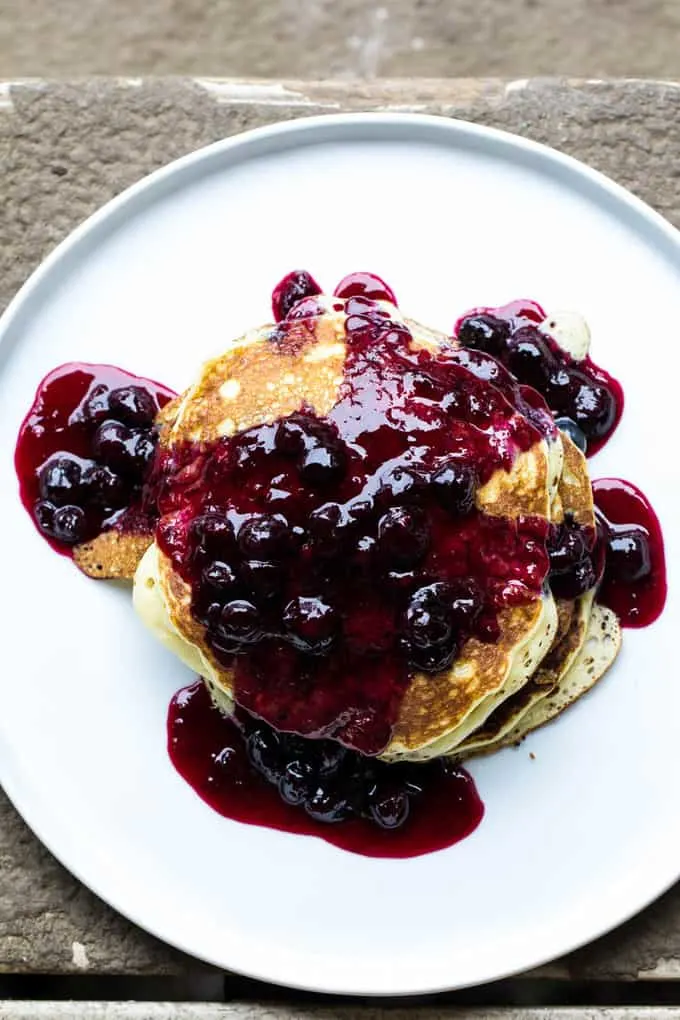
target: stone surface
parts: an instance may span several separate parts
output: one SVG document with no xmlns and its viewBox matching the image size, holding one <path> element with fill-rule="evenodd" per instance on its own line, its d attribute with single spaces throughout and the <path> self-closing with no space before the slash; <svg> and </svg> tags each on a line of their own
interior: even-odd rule
<svg viewBox="0 0 680 1020">
<path fill-rule="evenodd" d="M 368 77 L 391 75 L 431 76 L 558 74 L 671 76 L 677 72 L 677 37 L 680 26 L 680 9 L 674 0 L 488 0 L 235 0 L 100 0 L 83 4 L 80 0 L 4 0 L 0 22 L 0 65 L 7 76 L 110 74 L 206 74 L 239 76 Z"/>
<path fill-rule="evenodd" d="M 306 1020 L 432 1020 L 680 1020 L 680 1007 L 595 1008 L 538 1008 L 478 1009 L 437 1007 L 381 1008 L 347 1007 L 323 1008 L 315 1006 L 251 1003 L 216 1004 L 104 1002 L 0 1002 L 0 1020 Z"/>
<path fill-rule="evenodd" d="M 395 81 L 366 85 L 171 80 L 150 82 L 28 83 L 0 89 L 0 151 L 3 201 L 0 213 L 0 306 L 4 305 L 53 245 L 100 204 L 150 170 L 194 148 L 243 129 L 289 117 L 343 110 L 410 110 L 456 116 L 503 128 L 555 145 L 616 178 L 680 225 L 680 86 L 660 83 L 589 83 L 570 81 Z M 0 800 L 0 970 L 10 972 L 202 974 L 207 968 L 161 945 L 115 914 L 67 874 L 35 840 L 5 800 Z M 586 979 L 677 978 L 680 974 L 680 886 L 637 919 L 588 948 L 537 972 L 540 976 Z"/>
</svg>

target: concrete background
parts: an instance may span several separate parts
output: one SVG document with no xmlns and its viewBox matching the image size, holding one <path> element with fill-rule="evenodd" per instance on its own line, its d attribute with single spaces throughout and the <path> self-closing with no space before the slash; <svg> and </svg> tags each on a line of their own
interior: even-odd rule
<svg viewBox="0 0 680 1020">
<path fill-rule="evenodd" d="M 610 75 L 680 78 L 680 0 L 377 0 L 191 0 L 0 0 L 0 77 L 43 76 L 173 74 L 255 77 L 259 76 L 355 79 L 382 76 L 519 76 L 563 74 L 598 77 Z"/>
</svg>

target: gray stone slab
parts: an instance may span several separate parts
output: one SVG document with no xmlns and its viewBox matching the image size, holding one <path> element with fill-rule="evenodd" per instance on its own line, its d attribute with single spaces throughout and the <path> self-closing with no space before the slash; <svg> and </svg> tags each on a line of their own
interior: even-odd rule
<svg viewBox="0 0 680 1020">
<path fill-rule="evenodd" d="M 483 1009 L 422 1007 L 396 1008 L 374 1008 L 352 1007 L 321 1008 L 313 1006 L 258 1003 L 230 1004 L 79 1002 L 42 1002 L 0 1001 L 0 1020 L 680 1020 L 680 1007 L 645 1007 L 515 1008 Z"/>
<path fill-rule="evenodd" d="M 548 74 L 649 75 L 659 78 L 677 73 L 677 39 L 680 20 L 679 6 L 671 0 L 544 0 L 386 0 L 370 4 L 364 0 L 182 0 L 106 0 L 84 4 L 79 0 L 5 0 L 0 21 L 0 64 L 7 75 L 161 74 L 165 73 L 318 77 L 331 74 L 339 77 Z"/>
<path fill-rule="evenodd" d="M 0 88 L 0 145 L 2 204 L 0 211 L 0 308 L 53 246 L 99 205 L 152 169 L 199 146 L 244 129 L 290 117 L 344 110 L 411 110 L 459 117 L 511 130 L 561 148 L 616 178 L 680 226 L 680 86 L 674 83 L 543 81 L 422 80 L 363 83 L 239 82 L 173 79 L 152 81 L 120 80 L 67 83 L 28 82 Z M 0 970 L 15 972 L 182 974 L 206 973 L 203 966 L 161 945 L 112 912 L 78 883 L 38 844 L 5 800 L 0 800 Z M 541 976 L 584 979 L 680 977 L 680 886 L 634 921 L 587 948 L 536 973 Z"/>
</svg>

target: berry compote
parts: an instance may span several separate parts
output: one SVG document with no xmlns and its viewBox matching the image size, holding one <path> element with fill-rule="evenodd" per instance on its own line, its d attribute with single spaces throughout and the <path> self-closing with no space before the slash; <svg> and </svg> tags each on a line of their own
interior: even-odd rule
<svg viewBox="0 0 680 1020">
<path fill-rule="evenodd" d="M 478 308 L 467 313 L 457 321 L 454 332 L 459 342 L 469 349 L 479 350 L 491 355 L 503 364 L 517 380 L 532 387 L 542 395 L 559 423 L 588 455 L 592 455 L 607 442 L 619 422 L 623 408 L 623 392 L 619 383 L 587 357 L 581 361 L 574 361 L 540 326 L 547 316 L 539 303 L 527 300 L 520 300 L 495 308 Z"/>
<path fill-rule="evenodd" d="M 475 494 L 498 468 L 510 469 L 519 454 L 557 431 L 545 403 L 488 356 L 446 343 L 438 353 L 412 348 L 410 331 L 380 304 L 387 293 L 384 283 L 363 273 L 343 283 L 347 351 L 338 400 L 325 417 L 304 406 L 285 418 L 200 447 L 175 448 L 162 465 L 163 486 L 157 542 L 192 589 L 192 612 L 217 660 L 233 670 L 236 702 L 278 731 L 332 739 L 370 756 L 381 753 L 389 743 L 405 690 L 416 672 L 434 673 L 450 667 L 466 639 L 497 640 L 499 611 L 540 597 L 549 566 L 544 519 L 490 517 L 476 509 Z M 309 274 L 296 273 L 276 289 L 274 302 L 294 316 L 297 306 L 313 297 Z M 285 318 L 277 328 L 271 357 L 287 350 Z"/>
<path fill-rule="evenodd" d="M 476 828 L 485 811 L 469 775 L 462 767 L 437 761 L 420 765 L 386 765 L 348 750 L 334 742 L 276 733 L 269 726 L 242 713 L 233 721 L 226 719 L 213 707 L 205 685 L 199 681 L 175 694 L 168 715 L 168 750 L 176 770 L 211 807 L 230 819 L 295 833 L 316 835 L 343 849 L 370 856 L 406 858 L 452 846 Z"/>
<path fill-rule="evenodd" d="M 54 370 L 42 381 L 20 431 L 14 458 L 22 501 L 39 530 L 58 551 L 67 553 L 76 545 L 111 527 L 152 533 L 157 519 L 155 501 L 144 489 L 156 448 L 157 432 L 153 422 L 158 412 L 175 394 L 159 384 L 108 365 L 69 363 Z"/>
<path fill-rule="evenodd" d="M 404 858 L 452 845 L 479 825 L 484 810 L 469 774 L 452 763 L 385 764 L 376 757 L 389 743 L 401 702 L 414 673 L 429 674 L 449 668 L 467 637 L 497 641 L 499 611 L 539 597 L 547 581 L 557 597 L 574 598 L 599 584 L 599 599 L 614 609 L 624 626 L 644 626 L 660 615 L 666 594 L 663 542 L 655 513 L 635 486 L 610 478 L 593 483 L 598 527 L 583 529 L 568 516 L 558 527 L 532 517 L 492 518 L 477 510 L 476 493 L 497 469 L 510 469 L 519 454 L 561 429 L 590 455 L 611 437 L 623 409 L 622 387 L 588 358 L 575 362 L 540 327 L 546 313 L 530 300 L 468 312 L 436 355 L 411 346 L 410 329 L 384 305 L 397 305 L 394 293 L 382 279 L 365 271 L 344 277 L 329 300 L 309 272 L 298 270 L 286 276 L 273 291 L 272 357 L 300 347 L 299 321 L 344 308 L 347 351 L 338 401 L 326 417 L 303 405 L 288 417 L 215 442 L 157 452 L 156 414 L 174 394 L 164 387 L 109 366 L 70 364 L 57 369 L 44 379 L 20 432 L 15 458 L 22 502 L 50 543 L 61 552 L 109 527 L 152 533 L 191 589 L 191 610 L 217 660 L 233 670 L 237 713 L 228 720 L 213 705 L 202 680 L 176 694 L 168 712 L 168 750 L 176 769 L 212 807 L 229 818 L 293 832 L 312 833 L 356 853 Z"/>
<path fill-rule="evenodd" d="M 623 626 L 642 627 L 649 625 L 660 615 L 665 605 L 667 590 L 663 537 L 657 516 L 646 497 L 631 483 L 616 478 L 604 478 L 593 481 L 593 493 L 605 550 L 604 574 L 597 600 L 613 609 Z"/>
</svg>

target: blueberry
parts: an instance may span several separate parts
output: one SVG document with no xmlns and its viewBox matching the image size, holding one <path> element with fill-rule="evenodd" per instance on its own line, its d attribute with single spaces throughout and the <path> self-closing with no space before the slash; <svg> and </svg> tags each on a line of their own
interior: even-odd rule
<svg viewBox="0 0 680 1020">
<path fill-rule="evenodd" d="M 385 502 L 391 503 L 398 502 L 408 503 L 420 500 L 425 494 L 427 490 L 427 482 L 423 475 L 415 469 L 399 464 L 394 464 L 382 472 L 380 478 L 380 487 L 378 491 L 378 497 Z"/>
<path fill-rule="evenodd" d="M 81 465 L 71 457 L 58 455 L 49 459 L 42 467 L 39 474 L 39 490 L 42 498 L 58 506 L 76 501 L 80 497 L 81 475 Z"/>
<path fill-rule="evenodd" d="M 99 424 L 109 417 L 109 388 L 104 384 L 98 384 L 90 390 L 82 405 L 82 415 L 85 420 L 92 424 Z"/>
<path fill-rule="evenodd" d="M 335 823 L 346 819 L 351 813 L 351 808 L 346 798 L 338 791 L 328 790 L 320 785 L 305 803 L 305 811 L 316 821 L 327 823 Z"/>
<path fill-rule="evenodd" d="M 412 596 L 406 611 L 404 623 L 404 630 L 411 660 L 415 665 L 429 672 L 439 671 L 450 666 L 457 651 L 457 644 L 452 607 L 452 589 L 441 581 L 419 588 Z"/>
<path fill-rule="evenodd" d="M 575 377 L 577 387 L 573 400 L 573 410 L 571 415 L 581 427 L 589 438 L 597 438 L 606 435 L 612 426 L 616 416 L 616 403 L 613 394 L 603 386 L 591 382 L 585 377 Z"/>
<path fill-rule="evenodd" d="M 312 795 L 315 785 L 315 778 L 314 769 L 308 760 L 293 760 L 286 765 L 285 770 L 279 781 L 279 791 L 283 800 L 292 805 L 298 805 L 303 803 Z"/>
<path fill-rule="evenodd" d="M 285 318 L 297 302 L 307 297 L 321 294 L 321 289 L 309 272 L 302 270 L 296 270 L 286 275 L 275 288 L 272 295 L 272 308 L 275 320 L 278 322 Z"/>
<path fill-rule="evenodd" d="M 128 488 L 122 478 L 108 467 L 103 465 L 93 465 L 85 471 L 82 479 L 85 498 L 88 502 L 101 508 L 116 509 L 124 506 L 128 500 Z"/>
<path fill-rule="evenodd" d="M 287 604 L 283 613 L 283 623 L 287 639 L 299 650 L 313 654 L 322 654 L 328 650 L 336 634 L 338 624 L 336 611 L 322 597 L 296 597 Z"/>
<path fill-rule="evenodd" d="M 462 516 L 468 514 L 473 510 L 475 503 L 476 476 L 473 468 L 459 461 L 451 460 L 437 471 L 431 478 L 432 489 L 440 505 L 453 514 Z"/>
<path fill-rule="evenodd" d="M 128 425 L 139 427 L 148 427 L 152 425 L 158 409 L 153 397 L 147 390 L 140 386 L 131 385 L 112 390 L 109 395 L 109 405 L 111 413 L 111 417 Z"/>
<path fill-rule="evenodd" d="M 410 660 L 414 667 L 428 673 L 437 673 L 447 669 L 452 665 L 458 650 L 456 640 L 440 645 L 434 645 L 424 648 L 412 647 L 410 651 Z"/>
<path fill-rule="evenodd" d="M 591 557 L 587 555 L 568 569 L 561 572 L 550 572 L 550 586 L 554 595 L 559 598 L 566 598 L 571 599 L 576 598 L 590 590 L 596 585 L 598 578 Z"/>
<path fill-rule="evenodd" d="M 390 830 L 403 826 L 409 817 L 410 809 L 410 799 L 405 790 L 379 791 L 376 797 L 370 804 L 370 814 L 373 820 L 382 828 Z"/>
<path fill-rule="evenodd" d="M 516 331 L 509 343 L 505 363 L 514 376 L 521 382 L 532 386 L 540 391 L 544 390 L 547 386 L 549 376 L 556 366 L 555 359 L 544 337 L 533 327 L 524 327 Z"/>
<path fill-rule="evenodd" d="M 52 533 L 55 538 L 66 544 L 72 545 L 82 541 L 87 537 L 88 525 L 85 512 L 81 507 L 65 505 L 57 509 L 54 514 L 52 528 Z"/>
<path fill-rule="evenodd" d="M 343 510 L 338 503 L 325 503 L 311 513 L 307 523 L 308 530 L 312 540 L 315 552 L 323 556 L 334 556 L 339 550 L 342 539 L 342 533 L 345 526 Z"/>
<path fill-rule="evenodd" d="M 253 642 L 259 638 L 261 631 L 261 619 L 258 610 L 251 602 L 241 599 L 235 599 L 225 604 L 221 611 L 218 627 L 218 634 L 228 641 L 245 642 Z"/>
<path fill-rule="evenodd" d="M 412 597 L 406 611 L 405 624 L 405 629 L 411 647 L 427 649 L 434 645 L 443 645 L 450 641 L 453 632 L 450 607 L 436 595 L 433 585 L 419 589 Z"/>
<path fill-rule="evenodd" d="M 130 470 L 133 465 L 129 444 L 132 439 L 132 433 L 126 426 L 119 422 L 109 419 L 102 423 L 95 434 L 93 442 L 93 449 L 96 456 L 106 465 L 114 469 Z"/>
<path fill-rule="evenodd" d="M 192 604 L 192 612 L 196 619 L 216 635 L 218 630 L 223 603 L 217 600 L 217 593 L 209 588 L 194 594 L 194 598 Z"/>
<path fill-rule="evenodd" d="M 565 412 L 570 408 L 572 400 L 571 396 L 573 385 L 571 374 L 561 367 L 555 367 L 549 374 L 543 392 L 546 401 L 553 412 Z"/>
<path fill-rule="evenodd" d="M 243 581 L 255 596 L 262 599 L 269 599 L 280 593 L 285 581 L 285 575 L 281 564 L 266 560 L 248 560 L 243 563 L 240 571 Z"/>
<path fill-rule="evenodd" d="M 551 570 L 560 573 L 570 569 L 580 562 L 587 554 L 587 544 L 584 530 L 568 518 L 564 523 L 551 527 L 547 545 L 550 558 L 550 564 Z"/>
<path fill-rule="evenodd" d="M 54 522 L 55 506 L 51 502 L 44 500 L 37 501 L 33 508 L 33 515 L 41 531 L 49 536 L 54 537 Z"/>
<path fill-rule="evenodd" d="M 196 517 L 192 522 L 190 528 L 191 535 L 195 543 L 207 554 L 218 558 L 232 550 L 234 543 L 234 531 L 231 523 L 227 517 L 216 513 L 209 513 Z"/>
<path fill-rule="evenodd" d="M 568 417 L 557 417 L 555 421 L 556 426 L 562 431 L 566 433 L 582 453 L 586 454 L 587 446 L 587 438 L 581 427 L 572 419 Z"/>
<path fill-rule="evenodd" d="M 305 442 L 305 433 L 300 422 L 291 418 L 284 419 L 278 424 L 275 435 L 275 450 L 285 456 L 296 456 L 301 453 L 304 448 Z"/>
<path fill-rule="evenodd" d="M 551 567 L 550 584 L 554 594 L 562 598 L 575 598 L 594 587 L 597 582 L 597 574 L 589 550 L 586 531 L 568 516 L 562 524 L 551 527 L 547 543 Z"/>
<path fill-rule="evenodd" d="M 645 528 L 637 526 L 626 526 L 610 525 L 610 531 L 606 555 L 606 571 L 609 576 L 628 584 L 638 582 L 651 574 L 651 556 L 649 544 L 649 535 Z"/>
<path fill-rule="evenodd" d="M 356 547 L 356 551 L 353 558 L 353 563 L 362 574 L 371 574 L 374 566 L 375 558 L 375 553 L 379 546 L 377 541 L 371 535 L 365 535 L 359 538 Z"/>
<path fill-rule="evenodd" d="M 314 760 L 317 771 L 321 775 L 328 775 L 335 774 L 348 756 L 347 749 L 335 741 L 324 740 L 322 741 L 315 741 L 314 744 L 319 744 L 314 749 L 316 753 Z"/>
<path fill-rule="evenodd" d="M 469 348 L 478 349 L 493 355 L 497 355 L 502 352 L 510 333 L 510 328 L 507 322 L 491 314 L 483 313 L 466 317 L 460 325 L 457 337 L 460 343 Z"/>
<path fill-rule="evenodd" d="M 393 507 L 382 516 L 378 524 L 378 547 L 382 556 L 391 566 L 398 565 L 404 567 L 412 566 L 420 561 L 427 552 L 430 540 L 429 529 L 425 515 L 416 507 Z"/>
<path fill-rule="evenodd" d="M 306 451 L 302 460 L 300 471 L 302 482 L 315 488 L 319 488 L 336 482 L 344 473 L 346 462 L 344 449 L 339 443 L 333 444 L 319 443 Z"/>
<path fill-rule="evenodd" d="M 462 580 L 448 586 L 441 584 L 441 598 L 447 602 L 450 608 L 451 618 L 454 630 L 461 631 L 470 631 L 473 626 L 483 607 L 483 599 L 480 591 L 473 581 Z M 439 586 L 435 585 L 435 590 Z"/>
<path fill-rule="evenodd" d="M 223 595 L 235 588 L 236 584 L 236 576 L 232 567 L 226 562 L 219 560 L 215 560 L 206 566 L 202 572 L 201 577 L 202 583 L 218 594 Z"/>
<path fill-rule="evenodd" d="M 246 745 L 247 754 L 252 766 L 270 782 L 277 784 L 281 777 L 283 770 L 280 743 L 276 733 L 267 727 L 258 727 L 251 731 L 247 738 Z"/>
<path fill-rule="evenodd" d="M 284 554 L 290 547 L 292 538 L 291 531 L 285 518 L 281 515 L 259 514 L 247 519 L 239 531 L 238 542 L 240 550 L 245 556 L 255 559 L 264 559 L 277 558 Z"/>
<path fill-rule="evenodd" d="M 149 433 L 140 432 L 133 436 L 128 445 L 131 466 L 141 474 L 145 473 L 149 466 L 154 456 L 156 448 L 156 442 Z"/>
<path fill-rule="evenodd" d="M 344 522 L 355 531 L 360 528 L 364 529 L 370 526 L 375 510 L 375 506 L 372 499 L 359 496 L 346 504 L 344 508 Z"/>
</svg>

